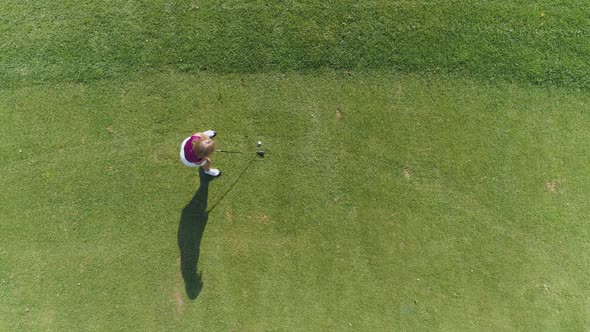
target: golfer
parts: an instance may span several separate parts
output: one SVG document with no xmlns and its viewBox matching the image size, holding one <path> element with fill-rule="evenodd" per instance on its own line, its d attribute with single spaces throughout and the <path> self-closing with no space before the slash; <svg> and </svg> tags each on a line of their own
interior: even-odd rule
<svg viewBox="0 0 590 332">
<path fill-rule="evenodd" d="M 215 142 L 211 139 L 216 136 L 216 132 L 212 130 L 208 130 L 204 132 L 199 132 L 185 139 L 182 144 L 180 150 L 180 159 L 187 167 L 202 167 L 205 174 L 214 177 L 221 175 L 220 170 L 211 168 L 211 161 L 210 157 L 215 150 Z"/>
</svg>

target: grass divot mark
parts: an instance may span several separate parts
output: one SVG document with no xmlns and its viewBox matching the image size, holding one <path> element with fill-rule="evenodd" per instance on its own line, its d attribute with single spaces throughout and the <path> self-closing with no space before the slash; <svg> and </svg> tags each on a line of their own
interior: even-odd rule
<svg viewBox="0 0 590 332">
<path fill-rule="evenodd" d="M 177 289 L 175 292 L 175 297 L 176 303 L 179 308 L 183 306 L 184 305 L 183 294 L 182 296 L 182 291 Z"/>
<path fill-rule="evenodd" d="M 405 166 L 403 170 L 404 177 L 406 178 L 410 178 L 411 176 L 411 171 L 409 167 L 407 166 Z"/>
<path fill-rule="evenodd" d="M 558 187 L 560 183 L 556 180 L 552 180 L 552 181 L 546 183 L 545 186 L 548 191 L 552 193 L 557 193 Z"/>
</svg>

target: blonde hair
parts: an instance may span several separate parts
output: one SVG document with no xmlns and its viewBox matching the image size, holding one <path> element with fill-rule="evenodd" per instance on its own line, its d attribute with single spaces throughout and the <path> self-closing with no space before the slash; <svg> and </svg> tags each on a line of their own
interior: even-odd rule
<svg viewBox="0 0 590 332">
<path fill-rule="evenodd" d="M 210 156 L 215 150 L 215 142 L 209 137 L 203 134 L 200 134 L 201 139 L 192 141 L 193 153 L 199 158 L 206 158 Z"/>
</svg>

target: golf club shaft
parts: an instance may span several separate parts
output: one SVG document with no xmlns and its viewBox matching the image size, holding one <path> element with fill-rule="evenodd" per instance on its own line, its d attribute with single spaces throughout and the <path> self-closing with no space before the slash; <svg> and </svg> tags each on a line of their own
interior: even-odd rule
<svg viewBox="0 0 590 332">
<path fill-rule="evenodd" d="M 243 154 L 246 153 L 241 151 L 237 151 L 225 150 L 219 149 L 217 150 L 216 151 L 216 152 L 231 153 Z"/>
</svg>

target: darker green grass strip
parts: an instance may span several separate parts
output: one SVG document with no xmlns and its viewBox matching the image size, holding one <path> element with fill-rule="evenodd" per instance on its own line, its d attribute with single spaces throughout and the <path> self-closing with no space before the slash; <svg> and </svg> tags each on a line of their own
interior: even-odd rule
<svg viewBox="0 0 590 332">
<path fill-rule="evenodd" d="M 484 1 L 448 1 L 426 2 L 404 1 L 341 1 L 330 3 L 315 1 L 170 1 L 166 0 L 134 1 L 111 0 L 100 4 L 87 1 L 39 1 L 32 3 L 9 1 L 4 5 L 4 14 L 0 22 L 0 44 L 4 46 L 0 54 L 0 79 L 4 85 L 18 85 L 39 82 L 68 81 L 89 81 L 170 67 L 187 72 L 211 71 L 224 73 L 233 72 L 247 73 L 273 71 L 310 71 L 322 68 L 350 70 L 388 69 L 406 72 L 436 72 L 460 74 L 483 79 L 502 79 L 587 89 L 590 85 L 590 45 L 588 41 L 590 21 L 585 11 L 588 2 L 556 1 L 524 2 Z"/>
</svg>

